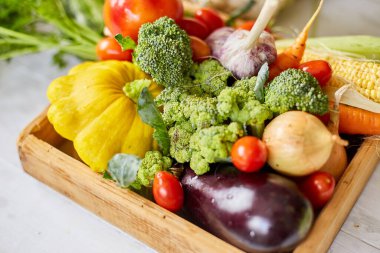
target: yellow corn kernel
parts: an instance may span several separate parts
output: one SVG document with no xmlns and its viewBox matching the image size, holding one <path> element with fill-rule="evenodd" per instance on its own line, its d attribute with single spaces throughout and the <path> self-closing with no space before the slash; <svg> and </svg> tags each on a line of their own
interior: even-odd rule
<svg viewBox="0 0 380 253">
<path fill-rule="evenodd" d="M 364 96 L 376 102 L 380 102 L 380 63 L 371 61 L 352 58 L 345 56 L 340 56 L 332 54 L 323 53 L 315 52 L 311 52 L 307 50 L 303 58 L 303 62 L 314 60 L 325 60 L 329 62 L 332 68 L 333 72 L 333 76 L 327 85 L 338 88 L 342 86 L 350 83 L 354 85 L 358 92 Z"/>
</svg>

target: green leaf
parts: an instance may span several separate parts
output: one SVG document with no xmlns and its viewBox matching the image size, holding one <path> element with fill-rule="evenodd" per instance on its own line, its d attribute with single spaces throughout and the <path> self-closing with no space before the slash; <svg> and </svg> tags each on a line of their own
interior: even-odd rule
<svg viewBox="0 0 380 253">
<path fill-rule="evenodd" d="M 103 177 L 104 179 L 113 180 L 112 176 L 107 172 L 109 171 L 105 171 L 103 175 Z"/>
<path fill-rule="evenodd" d="M 258 100 L 262 103 L 264 103 L 265 96 L 264 93 L 264 86 L 267 81 L 269 77 L 269 66 L 267 62 L 263 64 L 258 73 L 258 74 L 255 87 L 254 90 L 257 101 Z"/>
<path fill-rule="evenodd" d="M 263 123 L 259 123 L 261 124 L 255 124 L 254 126 L 250 126 L 249 130 L 249 135 L 251 135 L 261 139 L 262 138 L 265 127 L 265 124 Z"/>
<path fill-rule="evenodd" d="M 141 93 L 138 102 L 138 112 L 143 122 L 151 126 L 155 131 L 153 137 L 157 142 L 160 147 L 163 154 L 166 155 L 169 153 L 170 144 L 170 140 L 169 135 L 161 114 L 156 105 L 152 96 L 149 92 L 147 88 L 144 88 Z"/>
<path fill-rule="evenodd" d="M 64 58 L 64 53 L 61 51 L 59 51 L 53 55 L 53 63 L 59 67 L 59 68 L 63 68 L 67 66 L 67 62 Z"/>
<path fill-rule="evenodd" d="M 114 181 L 115 180 L 120 187 L 125 188 L 129 186 L 136 181 L 137 172 L 139 168 L 141 163 L 141 159 L 137 156 L 125 154 L 116 154 L 108 163 L 108 167 L 107 171 Z"/>
<path fill-rule="evenodd" d="M 101 39 L 102 27 L 100 20 L 101 14 L 98 14 L 98 20 L 96 25 L 89 27 L 90 23 L 93 24 L 94 17 L 93 13 L 101 13 L 102 4 L 103 0 L 82 0 L 80 4 L 83 8 L 80 8 L 69 5 L 70 0 L 6 0 L 0 3 L 0 59 L 8 59 L 19 55 L 49 50 L 54 50 L 60 53 L 52 60 L 62 66 L 61 54 L 71 54 L 87 60 L 93 60 L 97 59 L 95 48 L 97 42 Z M 84 20 L 89 20 L 92 22 L 81 22 Z M 87 2 L 82 5 L 83 1 Z M 99 28 L 94 29 L 95 26 Z"/>
<path fill-rule="evenodd" d="M 118 34 L 114 37 L 121 47 L 122 49 L 122 51 L 130 50 L 132 49 L 133 51 L 136 47 L 136 44 L 134 40 L 128 36 L 124 37 L 123 38 L 122 34 Z"/>
</svg>

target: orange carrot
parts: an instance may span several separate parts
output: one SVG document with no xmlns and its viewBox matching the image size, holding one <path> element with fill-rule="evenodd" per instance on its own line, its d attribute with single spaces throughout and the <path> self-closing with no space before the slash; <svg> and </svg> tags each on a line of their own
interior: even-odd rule
<svg viewBox="0 0 380 253">
<path fill-rule="evenodd" d="M 339 133 L 352 134 L 375 135 L 380 135 L 380 113 L 371 112 L 351 106 L 340 104 L 339 107 Z"/>
<path fill-rule="evenodd" d="M 275 62 L 270 65 L 270 80 L 277 76 L 283 71 L 290 68 L 296 68 L 300 65 L 304 52 L 306 48 L 306 43 L 311 25 L 312 25 L 319 13 L 322 7 L 324 0 L 321 0 L 317 9 L 302 31 L 298 36 L 295 41 L 293 45 L 286 49 L 280 54 L 278 56 Z"/>
</svg>

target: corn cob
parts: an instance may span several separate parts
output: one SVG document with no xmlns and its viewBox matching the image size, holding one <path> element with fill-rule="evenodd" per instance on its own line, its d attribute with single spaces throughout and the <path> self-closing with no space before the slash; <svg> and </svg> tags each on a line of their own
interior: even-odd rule
<svg viewBox="0 0 380 253">
<path fill-rule="evenodd" d="M 333 69 L 333 76 L 327 86 L 338 88 L 351 83 L 360 94 L 376 102 L 380 102 L 380 62 L 378 61 L 363 60 L 337 55 L 337 54 L 307 50 L 303 58 L 303 62 L 321 59 L 328 61 Z"/>
</svg>

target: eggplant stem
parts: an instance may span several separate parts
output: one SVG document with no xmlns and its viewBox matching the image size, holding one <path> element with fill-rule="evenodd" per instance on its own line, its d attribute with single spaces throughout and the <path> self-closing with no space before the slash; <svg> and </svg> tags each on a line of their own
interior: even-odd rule
<svg viewBox="0 0 380 253">
<path fill-rule="evenodd" d="M 244 47 L 246 49 L 251 49 L 267 25 L 279 6 L 279 0 L 266 0 L 254 25 L 250 31 L 246 40 L 246 43 Z"/>
<path fill-rule="evenodd" d="M 339 135 L 332 135 L 332 138 L 333 142 L 341 146 L 348 146 L 349 142 L 346 140 L 341 139 Z"/>
</svg>

